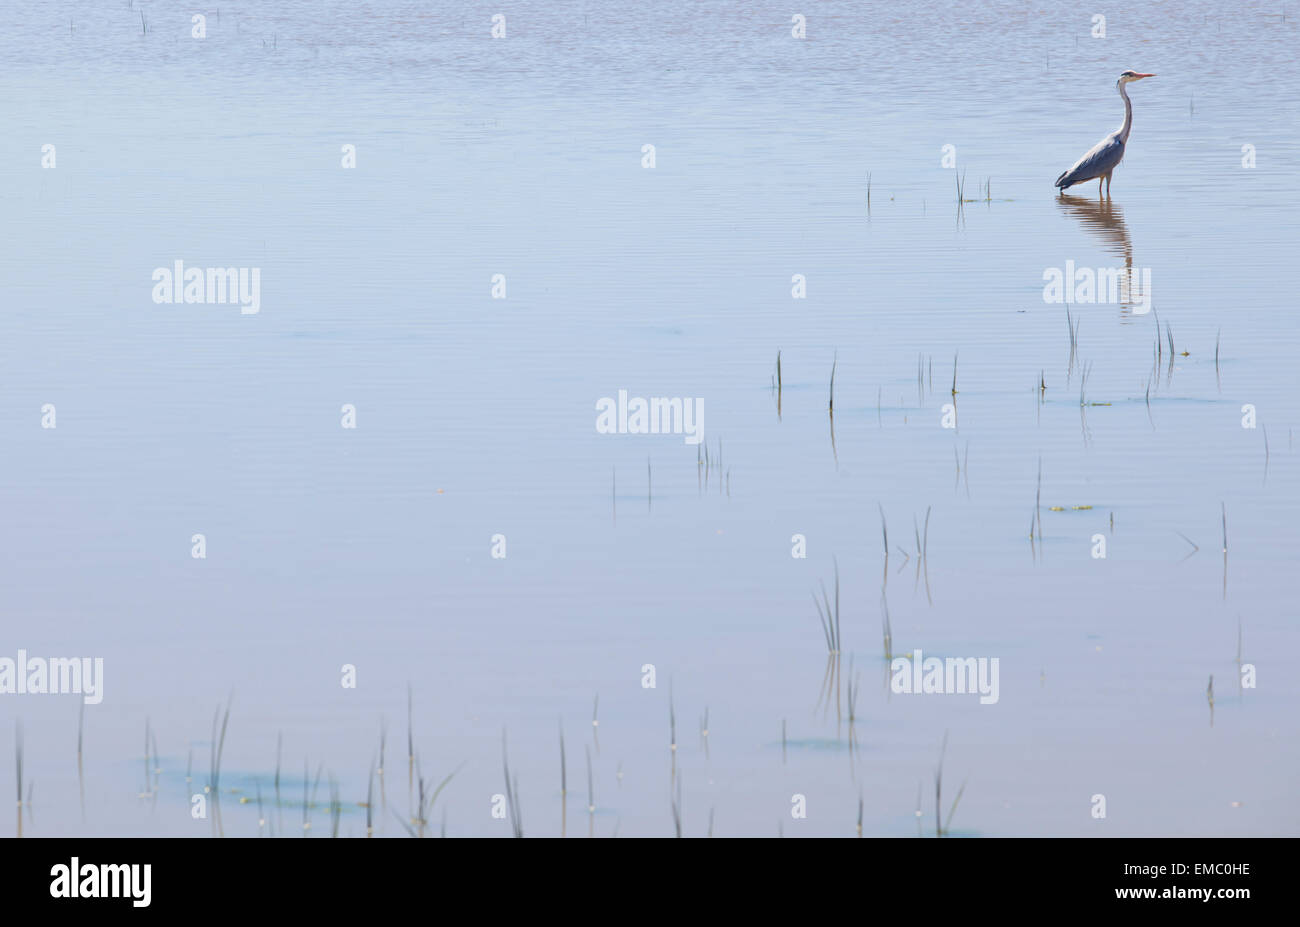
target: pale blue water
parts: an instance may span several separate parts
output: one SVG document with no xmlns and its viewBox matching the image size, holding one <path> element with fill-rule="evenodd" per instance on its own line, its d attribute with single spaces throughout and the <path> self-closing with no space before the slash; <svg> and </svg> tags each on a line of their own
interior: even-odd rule
<svg viewBox="0 0 1300 927">
<path fill-rule="evenodd" d="M 676 711 L 685 834 L 750 835 L 852 835 L 861 794 L 866 834 L 914 835 L 917 788 L 933 833 L 933 775 L 945 730 L 944 805 L 966 783 L 952 829 L 975 834 L 1296 834 L 1297 634 L 1290 566 L 1299 557 L 1295 430 L 1294 185 L 1299 150 L 1295 16 L 1284 8 L 1113 6 L 1104 39 L 1090 38 L 1092 6 L 1027 11 L 1013 3 L 808 6 L 808 39 L 790 37 L 790 7 L 767 4 L 506 6 L 507 38 L 491 39 L 491 9 L 452 4 L 280 2 L 223 5 L 196 41 L 186 11 L 142 3 L 7 4 L 0 13 L 0 190 L 7 220 L 0 256 L 0 580 L 5 591 L 0 653 L 104 657 L 105 700 L 86 709 L 86 816 L 78 808 L 75 696 L 0 696 L 1 754 L 21 718 L 34 806 L 25 834 L 211 834 L 189 816 L 185 764 L 206 775 L 212 711 L 234 691 L 222 786 L 269 791 L 281 731 L 285 780 L 325 767 L 349 805 L 340 832 L 362 833 L 367 774 L 387 719 L 388 808 L 407 814 L 406 685 L 414 685 L 414 734 L 426 779 L 464 765 L 439 799 L 449 835 L 508 834 L 491 812 L 506 728 L 527 835 L 560 832 L 558 722 L 568 738 L 568 834 L 585 833 L 592 698 L 599 692 L 600 752 L 593 751 L 597 834 L 670 835 L 669 679 Z M 881 504 L 890 528 L 888 599 L 895 651 L 1000 658 L 1001 700 L 888 694 L 881 642 Z M 1152 378 L 1155 319 L 1111 305 L 1075 305 L 1079 348 L 1072 368 L 1064 307 L 1043 303 L 1043 271 L 1057 266 L 1124 267 L 1151 270 L 1154 307 L 1177 347 Z M 704 398 L 710 482 L 680 436 L 597 435 L 595 401 L 618 393 Z M 839 560 L 844 648 L 862 678 L 853 769 L 841 725 L 814 708 L 827 657 L 809 592 L 830 578 Z M 1159 75 L 1131 87 L 1135 127 L 1106 212 L 1089 184 L 1059 202 L 1050 181 L 1123 118 L 1113 81 L 1125 67 Z M 261 307 L 154 304 L 151 273 L 173 263 L 261 268 Z M 163 756 L 157 800 L 140 800 L 146 717 Z M 255 835 L 258 815 L 230 798 L 221 808 L 225 834 Z M 929 508 L 928 587 L 917 581 L 914 528 Z M 1257 689 L 1236 686 L 1238 620 Z M 1027 539 L 1041 457 L 1043 544 Z M 940 427 L 958 353 L 957 429 Z M 957 210 L 949 143 L 974 201 Z M 1091 363 L 1088 406 L 1080 417 L 1078 363 Z M 1230 547 L 1225 596 L 1220 505 L 1226 506 Z M 835 361 L 834 454 L 825 406 Z M 807 796 L 808 819 L 790 818 L 791 795 Z M 190 558 L 192 534 L 207 535 L 207 559 Z M 358 667 L 358 689 L 341 688 L 342 664 Z M 340 428 L 342 404 L 356 405 L 358 428 Z M 781 417 L 770 386 L 782 352 Z M 807 299 L 791 299 L 792 275 L 806 275 Z M 56 145 L 57 168 L 41 169 L 42 145 Z M 506 275 L 507 299 L 491 298 L 492 275 Z M 40 427 L 44 403 L 57 407 L 57 429 Z M 1242 429 L 1243 404 L 1255 405 L 1259 428 Z M 791 558 L 793 534 L 807 537 L 807 559 Z M 1104 822 L 1089 814 L 1096 793 L 1108 797 Z M 708 707 L 708 757 L 697 731 Z M 404 833 L 388 809 L 381 832 Z"/>
</svg>

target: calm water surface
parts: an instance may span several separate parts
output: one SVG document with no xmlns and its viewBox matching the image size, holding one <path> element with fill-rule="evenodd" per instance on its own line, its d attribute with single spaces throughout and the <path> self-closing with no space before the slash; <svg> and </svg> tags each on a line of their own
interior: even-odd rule
<svg viewBox="0 0 1300 927">
<path fill-rule="evenodd" d="M 495 835 L 504 728 L 527 835 L 561 831 L 557 724 L 567 736 L 570 834 L 588 831 L 584 745 L 592 750 L 596 835 L 671 835 L 670 697 L 686 835 L 775 835 L 852 835 L 861 795 L 866 834 L 904 836 L 933 831 L 933 778 L 945 732 L 944 807 L 965 783 L 951 829 L 966 835 L 1292 834 L 1300 830 L 1295 562 L 1299 559 L 1295 293 L 1298 8 L 1198 3 L 1112 7 L 1105 40 L 1090 37 L 1092 6 L 906 3 L 878 11 L 842 1 L 808 5 L 808 39 L 792 39 L 788 4 L 508 5 L 506 39 L 491 39 L 490 11 L 456 3 L 225 3 L 195 41 L 187 11 L 138 2 L 7 4 L 0 12 L 0 191 L 6 216 L 0 253 L 0 567 L 3 655 L 103 656 L 106 698 L 85 710 L 85 812 L 79 805 L 76 696 L 5 696 L 0 703 L 4 747 L 22 720 L 33 834 L 212 834 L 214 822 L 190 819 L 188 797 L 207 776 L 213 710 L 234 691 L 220 788 L 270 797 L 281 734 L 285 808 L 268 816 L 277 833 L 299 828 L 302 766 L 340 784 L 343 835 L 363 833 L 367 774 L 387 725 L 384 834 L 407 815 L 406 685 L 422 772 L 434 781 L 461 766 L 433 813 L 450 835 Z M 1000 658 L 1000 700 L 891 694 L 882 647 L 882 597 L 898 652 Z M 705 400 L 708 480 L 682 437 L 597 435 L 594 403 L 619 391 Z M 1067 263 L 1150 270 L 1153 313 L 1115 304 L 1072 305 L 1078 344 L 1073 358 L 1064 307 L 1043 302 L 1043 272 Z M 1125 67 L 1159 74 L 1131 88 L 1135 126 L 1107 206 L 1089 184 L 1058 200 L 1050 181 L 1124 117 L 1113 81 Z M 262 310 L 152 302 L 154 267 L 260 267 Z M 842 721 L 816 705 L 828 658 L 810 595 L 838 564 L 842 615 Z M 256 810 L 222 798 L 225 834 L 257 834 Z M 154 795 L 142 800 L 146 719 L 158 743 Z M 851 664 L 861 686 L 850 753 L 846 703 Z M 1153 372 L 1156 314 L 1176 343 Z M 956 428 L 941 427 L 957 356 Z M 1041 459 L 1041 541 L 1028 540 Z M 1238 687 L 1238 637 L 1258 687 Z M 919 575 L 916 536 L 929 511 L 926 568 Z M 190 558 L 192 534 L 207 536 L 207 559 Z M 339 427 L 343 403 L 357 407 L 357 429 Z M 56 145 L 57 169 L 40 169 L 42 145 Z M 807 796 L 808 818 L 790 818 L 793 794 Z M 343 144 L 356 145 L 357 169 L 339 167 Z M 492 275 L 506 275 L 508 298 L 491 299 Z M 57 429 L 40 428 L 43 404 L 57 407 Z M 1106 795 L 1107 819 L 1091 818 L 1092 795 Z M 791 299 L 792 275 L 805 275 L 807 299 Z M 343 664 L 357 667 L 358 688 L 340 686 Z M 507 536 L 507 558 L 491 557 L 492 535 Z M 599 693 L 599 747 L 589 721 Z"/>
</svg>

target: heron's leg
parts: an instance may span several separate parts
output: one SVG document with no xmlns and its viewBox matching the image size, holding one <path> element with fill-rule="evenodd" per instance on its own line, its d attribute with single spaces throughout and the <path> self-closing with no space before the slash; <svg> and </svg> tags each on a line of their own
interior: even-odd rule
<svg viewBox="0 0 1300 927">
<path fill-rule="evenodd" d="M 1110 193 L 1111 181 L 1112 179 L 1111 174 L 1106 174 L 1106 193 L 1109 198 Z"/>
<path fill-rule="evenodd" d="M 1098 190 L 1099 198 L 1102 194 L 1102 187 L 1104 178 L 1099 176 L 1099 186 Z"/>
</svg>

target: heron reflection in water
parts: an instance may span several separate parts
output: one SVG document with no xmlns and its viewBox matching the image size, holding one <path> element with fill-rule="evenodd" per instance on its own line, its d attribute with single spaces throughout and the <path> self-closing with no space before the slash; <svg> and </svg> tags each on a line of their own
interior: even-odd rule
<svg viewBox="0 0 1300 927">
<path fill-rule="evenodd" d="M 1125 313 L 1132 313 L 1138 307 L 1137 314 L 1145 314 L 1150 307 L 1150 293 L 1140 286 L 1140 275 L 1135 275 L 1133 263 L 1133 247 L 1129 231 L 1121 209 L 1109 198 L 1082 197 L 1061 193 L 1056 199 L 1058 206 L 1081 223 L 1083 227 L 1098 238 L 1106 252 L 1123 260 L 1124 268 L 1121 307 Z M 1147 285 L 1145 289 L 1149 291 L 1149 271 L 1147 271 Z"/>
</svg>

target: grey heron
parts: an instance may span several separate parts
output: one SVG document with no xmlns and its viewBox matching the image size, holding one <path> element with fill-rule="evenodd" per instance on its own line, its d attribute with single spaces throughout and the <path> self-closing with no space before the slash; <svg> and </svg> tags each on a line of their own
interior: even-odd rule
<svg viewBox="0 0 1300 927">
<path fill-rule="evenodd" d="M 1072 166 L 1057 178 L 1053 185 L 1063 191 L 1071 186 L 1094 179 L 1098 180 L 1098 193 L 1101 194 L 1103 180 L 1109 193 L 1112 173 L 1124 156 L 1132 122 L 1132 105 L 1125 89 L 1126 84 L 1157 75 L 1126 70 L 1119 77 L 1116 87 L 1125 104 L 1125 117 L 1121 128 L 1108 135 L 1086 153 Z"/>
</svg>

